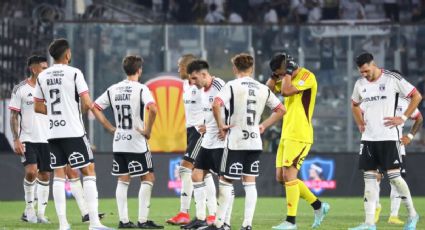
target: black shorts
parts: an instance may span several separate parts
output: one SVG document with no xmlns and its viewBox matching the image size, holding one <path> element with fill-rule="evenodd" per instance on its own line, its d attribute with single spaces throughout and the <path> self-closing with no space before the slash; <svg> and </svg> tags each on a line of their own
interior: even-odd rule
<svg viewBox="0 0 425 230">
<path fill-rule="evenodd" d="M 49 139 L 50 155 L 50 164 L 53 169 L 65 167 L 68 163 L 72 168 L 81 168 L 89 165 L 93 160 L 93 154 L 90 145 L 86 136 L 81 137 Z"/>
<path fill-rule="evenodd" d="M 259 176 L 260 165 L 259 156 L 262 151 L 260 150 L 253 150 L 249 151 L 245 150 L 235 150 L 225 149 L 224 151 L 223 158 L 221 164 L 221 175 L 228 179 L 235 180 L 239 180 L 242 175 L 249 176 Z"/>
<path fill-rule="evenodd" d="M 40 143 L 22 142 L 25 147 L 24 157 L 22 155 L 21 160 L 24 166 L 28 165 L 29 164 L 37 164 L 37 167 L 40 172 L 50 172 L 53 170 L 50 166 L 50 155 L 49 144 L 47 143 Z"/>
<path fill-rule="evenodd" d="M 380 170 L 385 171 L 393 169 L 401 168 L 402 164 L 399 155 L 399 149 L 400 145 L 398 141 L 361 141 L 360 150 L 359 169 L 366 171 L 373 170 Z"/>
<path fill-rule="evenodd" d="M 402 177 L 405 178 L 407 174 L 406 165 L 406 161 L 405 163 L 406 157 L 405 155 L 401 155 L 401 160 L 402 162 L 400 172 Z"/>
<path fill-rule="evenodd" d="M 224 148 L 208 149 L 201 147 L 198 155 L 195 160 L 194 166 L 195 168 L 204 170 L 209 171 L 216 174 L 219 174 L 220 170 L 221 159 L 222 159 Z"/>
<path fill-rule="evenodd" d="M 184 155 L 183 159 L 189 162 L 194 163 L 196 158 L 199 153 L 201 147 L 202 139 L 202 135 L 197 131 L 195 127 L 190 127 L 188 128 L 187 129 L 187 147 L 186 152 Z"/>
<path fill-rule="evenodd" d="M 150 172 L 153 172 L 153 168 L 152 159 L 151 153 L 149 151 L 144 153 L 133 153 L 119 152 L 115 152 L 112 166 L 112 170 L 111 174 L 115 176 L 129 175 L 132 177 L 141 176 L 145 175 Z"/>
</svg>

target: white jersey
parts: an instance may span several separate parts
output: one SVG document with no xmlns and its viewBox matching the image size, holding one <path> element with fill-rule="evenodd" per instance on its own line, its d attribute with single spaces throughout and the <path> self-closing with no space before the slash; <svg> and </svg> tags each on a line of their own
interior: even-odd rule
<svg viewBox="0 0 425 230">
<path fill-rule="evenodd" d="M 149 89 L 146 85 L 140 83 L 135 81 L 125 80 L 111 86 L 95 101 L 94 106 L 101 110 L 105 109 L 110 106 L 112 107 L 115 119 L 116 128 L 117 128 L 114 134 L 113 148 L 113 152 L 120 152 L 143 153 L 150 151 L 145 137 L 136 129 L 138 128 L 142 130 L 144 129 L 144 115 L 145 107 L 155 102 Z"/>
<path fill-rule="evenodd" d="M 39 101 L 45 101 L 47 108 L 47 113 L 49 121 L 49 139 L 64 138 L 77 137 L 81 137 L 85 135 L 85 131 L 81 113 L 80 96 L 88 93 L 88 87 L 80 70 L 71 66 L 62 64 L 55 64 L 39 74 L 35 92 L 34 100 Z"/>
<path fill-rule="evenodd" d="M 365 124 L 365 130 L 362 134 L 361 140 L 366 141 L 388 141 L 392 140 L 397 141 L 399 140 L 399 134 L 396 128 L 391 128 L 384 125 L 384 117 L 394 117 L 396 114 L 396 101 L 397 97 L 409 97 L 416 91 L 415 87 L 408 82 L 403 78 L 399 74 L 385 70 L 383 70 L 381 75 L 375 82 L 369 82 L 366 78 L 362 78 L 357 81 L 354 87 L 352 98 L 353 103 L 358 104 L 362 104 L 363 113 Z"/>
<path fill-rule="evenodd" d="M 35 88 L 31 86 L 27 80 L 25 80 L 15 86 L 12 92 L 11 99 L 8 108 L 15 111 L 19 112 L 20 118 L 20 123 L 19 138 L 21 142 L 42 143 L 47 143 L 48 136 L 48 132 L 46 128 L 48 125 L 48 119 L 46 115 L 34 112 L 34 100 Z"/>
<path fill-rule="evenodd" d="M 406 110 L 410 102 L 410 100 L 405 98 L 399 98 L 398 103 L 398 105 L 396 111 L 396 116 L 402 116 Z M 416 108 L 415 110 L 410 117 L 410 119 L 415 120 L 421 115 L 420 111 Z M 399 126 L 398 125 L 399 137 L 401 138 L 403 135 L 403 130 L 404 124 L 403 124 Z M 400 145 L 400 153 L 401 155 L 405 155 L 406 154 L 405 147 L 404 145 Z"/>
<path fill-rule="evenodd" d="M 275 111 L 283 106 L 278 98 L 270 91 L 268 87 L 248 76 L 246 76 L 228 82 L 220 93 L 215 97 L 225 105 L 229 112 L 229 115 L 226 120 L 226 123 L 232 126 L 229 131 L 226 139 L 226 145 L 229 150 L 262 150 L 262 141 L 259 130 L 259 123 L 265 107 L 266 106 Z"/>
<path fill-rule="evenodd" d="M 203 124 L 204 117 L 203 119 L 203 113 L 201 103 L 201 90 L 199 89 L 194 85 L 190 85 L 188 80 L 184 80 L 183 87 L 183 99 L 185 111 L 186 122 L 186 126 L 187 128 L 192 127 L 196 127 L 202 124 Z"/>
<path fill-rule="evenodd" d="M 225 83 L 222 79 L 214 77 L 213 78 L 212 82 L 209 88 L 205 88 L 202 91 L 201 96 L 203 115 L 204 119 L 204 123 L 206 127 L 206 131 L 203 137 L 201 146 L 208 149 L 224 148 L 224 142 L 218 138 L 219 130 L 216 122 L 213 115 L 212 109 L 212 105 L 215 97 L 221 90 Z M 222 116 L 224 122 L 224 115 L 225 117 L 224 109 L 222 109 Z"/>
</svg>

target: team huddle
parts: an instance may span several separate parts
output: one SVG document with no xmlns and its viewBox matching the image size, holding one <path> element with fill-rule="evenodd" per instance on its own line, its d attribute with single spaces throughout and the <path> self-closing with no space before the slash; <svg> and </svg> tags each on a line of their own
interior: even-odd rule
<svg viewBox="0 0 425 230">
<path fill-rule="evenodd" d="M 313 143 L 313 126 L 312 122 L 317 90 L 316 76 L 307 69 L 299 66 L 290 55 L 283 53 L 274 55 L 269 63 L 272 75 L 265 85 L 254 79 L 254 59 L 250 54 L 241 53 L 231 59 L 232 69 L 236 79 L 227 82 L 209 73 L 209 63 L 190 54 L 183 55 L 178 62 L 179 74 L 183 81 L 183 98 L 186 118 L 187 138 L 187 150 L 180 164 L 179 173 L 182 184 L 179 213 L 166 221 L 170 224 L 181 225 L 181 229 L 231 229 L 231 217 L 234 198 L 233 182 L 241 179 L 245 192 L 244 216 L 240 230 L 252 229 L 257 197 L 256 177 L 260 174 L 260 156 L 263 146 L 261 136 L 267 128 L 283 118 L 282 133 L 276 160 L 276 179 L 286 190 L 287 218 L 271 229 L 297 229 L 296 220 L 299 199 L 304 198 L 314 210 L 313 230 L 319 228 L 330 210 L 330 205 L 318 199 L 297 175 Z M 112 175 L 117 177 L 116 198 L 119 219 L 118 228 L 164 229 L 149 218 L 151 194 L 155 179 L 153 162 L 148 143 L 157 112 L 156 103 L 148 87 L 139 83 L 143 70 L 143 59 L 138 56 L 126 56 L 121 63 L 127 78 L 110 87 L 92 103 L 82 71 L 69 65 L 71 58 L 71 49 L 66 39 L 56 39 L 49 45 L 49 52 L 55 62 L 49 68 L 45 57 L 33 56 L 28 59 L 28 67 L 32 75 L 14 88 L 9 108 L 12 114 L 11 121 L 15 152 L 20 156 L 25 169 L 24 187 L 26 207 L 21 219 L 33 223 L 50 223 L 44 214 L 48 202 L 50 174 L 53 170 L 53 196 L 60 230 L 71 229 L 66 214 L 65 182 L 68 177 L 72 192 L 80 209 L 83 222 L 90 221 L 89 229 L 112 229 L 99 222 L 105 215 L 98 212 L 98 197 L 94 159 L 84 127 L 82 114 L 91 111 L 104 128 L 113 135 L 113 150 Z M 423 119 L 416 108 L 422 97 L 398 73 L 378 69 L 371 54 L 362 54 L 356 59 L 362 78 L 356 84 L 353 94 L 353 114 L 362 136 L 360 159 L 360 169 L 364 170 L 366 222 L 352 230 L 376 229 L 376 218 L 380 213 L 379 194 L 380 173 L 386 172 L 392 185 L 392 207 L 390 220 L 397 224 L 403 223 L 398 218 L 398 209 L 401 200 L 409 209 L 409 217 L 404 229 L 415 229 L 419 218 L 414 208 L 409 189 L 401 174 L 404 160 L 399 153 L 399 149 L 410 143 Z M 133 177 L 140 178 L 138 218 L 136 225 L 129 219 L 127 200 L 128 188 Z M 402 137 L 402 126 L 409 117 L 416 121 L 409 134 Z M 113 110 L 115 126 L 106 118 L 103 111 L 109 107 Z M 189 213 L 192 195 L 195 201 L 196 215 L 192 220 Z M 272 111 L 268 118 L 260 121 L 266 106 Z M 276 96 L 277 92 L 285 97 L 284 105 Z M 217 177 L 219 182 L 217 192 L 213 177 Z M 81 183 L 77 168 L 83 176 L 83 187 Z"/>
</svg>

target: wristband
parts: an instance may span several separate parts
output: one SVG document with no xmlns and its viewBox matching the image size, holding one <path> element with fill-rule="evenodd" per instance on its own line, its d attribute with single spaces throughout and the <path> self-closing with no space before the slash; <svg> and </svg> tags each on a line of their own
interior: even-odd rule
<svg viewBox="0 0 425 230">
<path fill-rule="evenodd" d="M 414 136 L 414 135 L 410 133 L 406 135 L 408 136 L 407 137 L 411 140 L 413 140 Z"/>
<path fill-rule="evenodd" d="M 407 116 L 403 114 L 401 117 L 401 118 L 404 122 L 409 118 Z"/>
</svg>

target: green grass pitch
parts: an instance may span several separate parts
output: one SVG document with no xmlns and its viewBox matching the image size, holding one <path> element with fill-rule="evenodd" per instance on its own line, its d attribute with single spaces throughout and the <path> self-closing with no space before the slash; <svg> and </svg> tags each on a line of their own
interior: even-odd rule
<svg viewBox="0 0 425 230">
<path fill-rule="evenodd" d="M 321 199 L 330 203 L 331 207 L 330 213 L 320 229 L 346 229 L 361 223 L 364 219 L 362 197 L 338 198 L 325 198 Z M 58 229 L 58 224 L 54 208 L 54 202 L 50 201 L 45 214 L 51 219 L 52 223 L 48 225 L 24 223 L 20 221 L 20 217 L 24 208 L 24 201 L 0 201 L 0 229 Z M 284 198 L 259 198 L 258 201 L 253 223 L 253 229 L 271 229 L 271 226 L 278 224 L 285 215 L 285 202 Z M 151 204 L 150 218 L 156 222 L 165 225 L 165 229 L 181 229 L 177 226 L 168 225 L 164 222 L 178 211 L 179 203 L 179 198 L 153 198 Z M 116 228 L 118 221 L 115 199 L 102 199 L 100 202 L 100 210 L 106 213 L 103 223 L 108 226 Z M 297 224 L 299 230 L 309 229 L 313 219 L 312 208 L 301 199 L 298 211 Z M 81 223 L 81 218 L 74 199 L 68 199 L 67 206 L 67 215 L 72 229 L 87 229 L 88 225 Z M 396 226 L 387 224 L 390 206 L 388 198 L 382 198 L 381 202 L 383 207 L 380 220 L 377 226 L 380 229 L 390 230 L 395 229 L 402 229 L 402 226 Z M 232 229 L 239 229 L 243 219 L 244 203 L 244 198 L 237 198 L 234 204 L 232 220 Z M 133 222 L 137 222 L 138 203 L 137 199 L 133 198 L 129 200 L 129 213 L 130 217 Z M 414 200 L 418 213 L 425 217 L 425 197 L 415 197 Z M 417 229 L 425 230 L 425 222 L 423 218 L 418 224 Z M 406 218 L 406 211 L 402 204 L 400 215 L 404 221 Z M 193 216 L 194 204 L 192 204 L 191 216 Z"/>
</svg>

